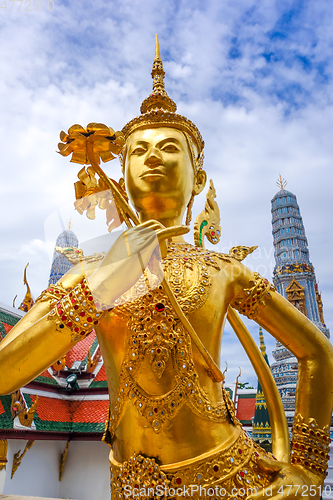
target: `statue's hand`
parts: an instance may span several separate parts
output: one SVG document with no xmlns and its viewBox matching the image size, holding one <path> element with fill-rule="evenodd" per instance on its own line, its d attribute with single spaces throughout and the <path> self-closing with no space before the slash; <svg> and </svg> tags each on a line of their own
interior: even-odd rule
<svg viewBox="0 0 333 500">
<path fill-rule="evenodd" d="M 88 280 L 92 292 L 99 303 L 103 303 L 110 306 L 112 302 L 134 285 L 148 265 L 152 271 L 162 276 L 162 271 L 155 251 L 160 247 L 162 259 L 166 254 L 166 239 L 170 237 L 187 233 L 190 229 L 186 226 L 177 226 L 166 228 L 159 222 L 152 220 L 141 224 L 126 231 L 120 236 L 112 246 L 106 255 L 100 266 L 92 276 Z"/>
<path fill-rule="evenodd" d="M 247 500 L 260 500 L 305 499 L 310 498 L 314 500 L 320 499 L 322 491 L 323 481 L 322 477 L 309 471 L 301 466 L 296 466 L 288 463 L 276 461 L 266 458 L 259 458 L 257 461 L 258 466 L 264 473 L 273 474 L 273 479 L 270 485 L 264 488 L 259 489 L 255 495 L 252 494 Z"/>
</svg>

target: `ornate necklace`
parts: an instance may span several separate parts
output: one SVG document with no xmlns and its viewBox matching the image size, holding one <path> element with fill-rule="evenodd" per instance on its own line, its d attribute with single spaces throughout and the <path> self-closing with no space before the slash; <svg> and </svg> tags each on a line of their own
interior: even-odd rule
<svg viewBox="0 0 333 500">
<path fill-rule="evenodd" d="M 146 285 L 146 278 L 142 276 L 130 292 L 132 300 L 118 307 L 114 312 L 127 315 L 129 332 L 126 351 L 119 379 L 119 385 L 115 401 L 110 407 L 110 431 L 112 436 L 118 426 L 128 401 L 135 405 L 140 415 L 144 417 L 157 434 L 164 424 L 175 415 L 184 404 L 188 404 L 197 415 L 215 421 L 225 421 L 228 413 L 224 401 L 214 404 L 208 398 L 201 385 L 194 365 L 190 338 L 173 309 L 161 285 L 140 298 L 134 298 Z M 165 273 L 184 312 L 190 313 L 204 304 L 208 296 L 211 285 L 211 277 L 207 268 L 212 267 L 219 270 L 218 261 L 219 254 L 211 254 L 204 250 L 183 244 L 172 246 L 163 264 Z M 144 359 L 148 359 L 153 374 L 158 380 L 162 377 L 169 359 L 171 360 L 174 372 L 174 387 L 168 392 L 160 396 L 149 394 L 136 382 Z M 186 279 L 186 269 L 190 269 L 194 274 L 194 280 L 189 285 Z M 120 304 L 124 302 L 124 297 L 119 299 Z M 128 291 L 125 299 L 130 300 Z"/>
</svg>

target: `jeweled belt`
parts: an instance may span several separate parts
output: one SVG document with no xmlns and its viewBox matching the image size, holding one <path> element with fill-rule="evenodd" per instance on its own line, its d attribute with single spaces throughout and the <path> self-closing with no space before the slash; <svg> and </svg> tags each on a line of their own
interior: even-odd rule
<svg viewBox="0 0 333 500">
<path fill-rule="evenodd" d="M 127 461 L 121 464 L 114 459 L 112 450 L 110 454 L 111 476 L 111 487 L 113 498 L 123 499 L 135 497 L 136 493 L 147 491 L 147 497 L 160 496 L 162 492 L 166 492 L 165 498 L 169 498 L 168 494 L 170 490 L 170 498 L 177 496 L 176 490 L 180 488 L 192 488 L 191 497 L 198 498 L 202 489 L 206 490 L 218 487 L 225 490 L 224 499 L 228 498 L 234 488 L 238 490 L 243 489 L 247 491 L 256 487 L 262 488 L 270 483 L 271 476 L 263 473 L 257 466 L 257 458 L 261 456 L 267 456 L 266 452 L 252 441 L 241 428 L 240 434 L 232 444 L 228 446 L 224 444 L 217 448 L 192 459 L 165 465 L 159 465 L 154 458 L 134 455 Z M 146 495 L 140 494 L 140 499 Z M 197 490 L 195 486 L 202 487 Z"/>
</svg>

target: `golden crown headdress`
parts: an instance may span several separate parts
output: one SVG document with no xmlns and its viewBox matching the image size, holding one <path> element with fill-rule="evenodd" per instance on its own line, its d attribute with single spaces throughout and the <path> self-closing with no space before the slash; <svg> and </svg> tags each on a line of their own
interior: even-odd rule
<svg viewBox="0 0 333 500">
<path fill-rule="evenodd" d="M 196 171 L 202 168 L 204 156 L 203 152 L 204 142 L 198 128 L 190 120 L 183 116 L 176 113 L 177 107 L 174 101 L 168 95 L 165 89 L 164 82 L 165 73 L 163 69 L 163 64 L 160 55 L 158 36 L 156 34 L 155 55 L 151 74 L 153 79 L 153 86 L 152 93 L 142 102 L 140 110 L 141 115 L 133 119 L 125 125 L 121 132 L 126 140 L 135 131 L 139 129 L 159 127 L 164 126 L 178 129 L 184 133 L 187 138 L 191 152 L 194 167 Z M 194 146 L 198 152 L 195 151 Z"/>
</svg>

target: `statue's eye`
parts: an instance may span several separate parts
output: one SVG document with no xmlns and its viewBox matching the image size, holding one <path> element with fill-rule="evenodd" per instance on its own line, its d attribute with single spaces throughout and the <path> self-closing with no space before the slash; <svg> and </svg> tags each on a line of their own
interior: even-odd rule
<svg viewBox="0 0 333 500">
<path fill-rule="evenodd" d="M 162 151 L 170 153 L 177 152 L 180 150 L 173 144 L 166 144 L 162 149 Z"/>
<path fill-rule="evenodd" d="M 144 147 L 140 146 L 136 147 L 131 153 L 131 155 L 140 155 L 145 153 L 146 151 L 146 149 Z"/>
</svg>

